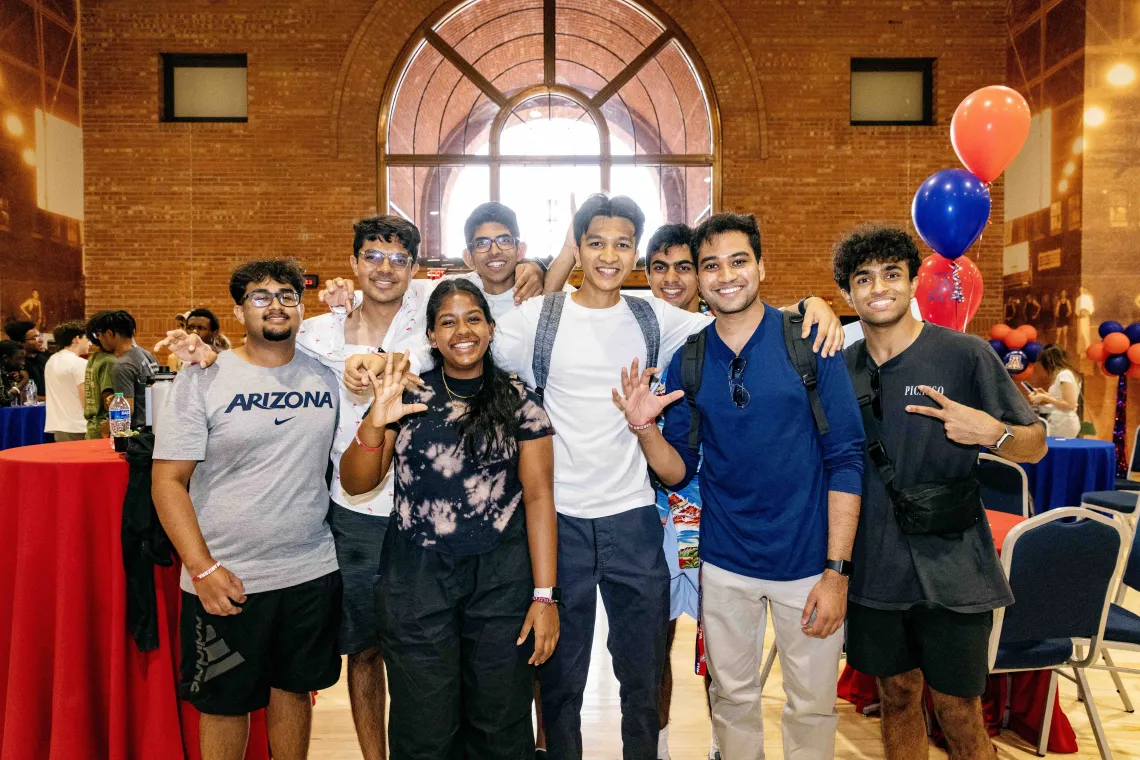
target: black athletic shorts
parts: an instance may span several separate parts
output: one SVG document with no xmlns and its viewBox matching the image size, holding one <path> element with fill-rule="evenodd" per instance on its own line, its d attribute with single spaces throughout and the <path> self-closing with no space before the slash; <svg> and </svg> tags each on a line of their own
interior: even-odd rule
<svg viewBox="0 0 1140 760">
<path fill-rule="evenodd" d="M 857 671 L 882 678 L 898 675 L 919 668 L 930 688 L 947 695 L 961 697 L 981 696 L 985 691 L 988 674 L 988 649 L 993 617 L 993 612 L 959 613 L 941 608 L 913 607 L 907 610 L 881 610 L 849 602 L 848 609 L 847 655 L 849 664 Z"/>
<path fill-rule="evenodd" d="M 181 696 L 203 714 L 242 715 L 268 706 L 271 688 L 300 693 L 329 688 L 340 679 L 341 662 L 336 639 L 341 620 L 341 579 L 338 571 L 293 587 L 248 595 L 241 613 L 229 617 L 206 614 L 197 596 L 183 591 L 181 617 Z"/>
</svg>

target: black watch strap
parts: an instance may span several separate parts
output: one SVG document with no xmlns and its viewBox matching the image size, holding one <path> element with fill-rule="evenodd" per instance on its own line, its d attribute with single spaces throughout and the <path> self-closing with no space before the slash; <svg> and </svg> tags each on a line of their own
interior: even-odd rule
<svg viewBox="0 0 1140 760">
<path fill-rule="evenodd" d="M 806 316 L 807 301 L 815 296 L 809 295 L 803 298 L 798 302 L 797 307 L 798 312 L 802 316 Z"/>
<path fill-rule="evenodd" d="M 828 559 L 825 563 L 825 569 L 830 569 L 846 577 L 851 577 L 853 569 L 853 566 L 851 562 L 847 560 L 838 560 Z"/>
</svg>

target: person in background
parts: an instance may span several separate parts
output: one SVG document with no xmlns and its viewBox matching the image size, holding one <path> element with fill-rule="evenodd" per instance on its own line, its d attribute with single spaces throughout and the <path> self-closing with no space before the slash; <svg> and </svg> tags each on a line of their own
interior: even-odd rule
<svg viewBox="0 0 1140 760">
<path fill-rule="evenodd" d="M 374 490 L 390 467 L 396 471 L 395 511 L 385 541 L 375 592 L 379 631 L 391 684 L 390 740 L 393 758 L 492 760 L 530 760 L 535 756 L 530 714 L 535 668 L 550 656 L 558 640 L 557 538 L 553 491 L 553 429 L 537 395 L 497 367 L 489 350 L 495 326 L 489 306 L 476 284 L 458 279 L 441 281 L 428 300 L 426 324 L 436 368 L 423 374 L 424 387 L 404 391 L 393 362 L 386 363 L 383 383 L 373 375 L 374 402 L 341 461 L 342 486 L 350 494 Z"/>
<path fill-rule="evenodd" d="M 1080 381 L 1065 349 L 1060 344 L 1048 344 L 1042 350 L 1037 361 L 1049 378 L 1049 386 L 1047 392 L 1037 389 L 1029 394 L 1029 400 L 1036 408 L 1038 413 L 1045 422 L 1048 437 L 1074 438 L 1079 435 L 1081 424 L 1077 409 L 1081 390 Z"/>
<path fill-rule="evenodd" d="M 28 375 L 24 368 L 25 358 L 25 352 L 22 344 L 14 340 L 2 340 L 0 344 L 0 406 L 18 406 L 21 402 L 21 395 L 28 381 Z"/>
<path fill-rule="evenodd" d="M 205 308 L 196 308 L 188 313 L 185 331 L 197 334 L 203 343 L 218 352 L 230 349 L 230 342 L 220 333 L 220 322 L 213 312 Z"/>
<path fill-rule="evenodd" d="M 158 365 L 152 354 L 134 343 L 135 321 L 127 311 L 114 311 L 104 317 L 97 335 L 104 350 L 114 354 L 117 360 L 113 371 L 112 386 L 113 393 L 122 393 L 132 412 L 131 427 L 137 430 L 146 425 L 146 409 L 145 390 L 157 371 Z"/>
<path fill-rule="evenodd" d="M 660 729 L 658 740 L 658 760 L 669 760 L 668 738 L 673 676 L 669 653 L 672 649 L 680 616 L 686 614 L 699 623 L 699 575 L 698 536 L 701 501 L 699 483 L 695 480 L 678 492 L 657 484 L 657 508 L 663 524 L 665 536 L 664 549 L 670 572 L 670 618 L 666 634 L 666 656 L 660 687 L 658 710 Z M 709 313 L 708 306 L 701 297 L 695 259 L 690 248 L 692 229 L 683 224 L 667 224 L 658 229 L 650 238 L 646 248 L 646 275 L 652 294 L 687 312 Z M 709 759 L 719 760 L 719 751 L 714 732 L 710 740 Z M 658 393 L 664 393 L 667 372 L 662 372 Z M 706 694 L 712 681 L 706 671 L 704 681 Z"/>
<path fill-rule="evenodd" d="M 30 321 L 15 321 L 7 324 L 4 330 L 10 339 L 22 343 L 25 353 L 24 369 L 30 380 L 36 383 L 38 401 L 45 401 L 45 382 L 44 371 L 48 358 L 43 337 L 34 323 Z"/>
<path fill-rule="evenodd" d="M 109 436 L 108 405 L 113 393 L 113 375 L 116 359 L 114 352 L 103 348 L 99 335 L 107 330 L 115 311 L 99 311 L 87 322 L 86 333 L 90 348 L 85 372 L 84 391 L 84 414 L 86 421 L 86 439 L 105 438 Z"/>
<path fill-rule="evenodd" d="M 83 358 L 89 351 L 89 342 L 86 336 L 86 323 L 78 321 L 61 323 L 53 332 L 54 343 L 61 348 L 48 361 L 45 367 L 46 416 L 45 432 L 53 434 L 56 442 L 80 440 L 86 438 L 86 423 L 84 415 L 85 384 L 87 360 Z"/>
</svg>

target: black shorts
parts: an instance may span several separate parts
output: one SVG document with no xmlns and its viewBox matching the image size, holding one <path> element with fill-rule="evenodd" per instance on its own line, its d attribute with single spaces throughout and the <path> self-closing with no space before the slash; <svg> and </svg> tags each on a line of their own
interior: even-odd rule
<svg viewBox="0 0 1140 760">
<path fill-rule="evenodd" d="M 960 613 L 940 608 L 914 607 L 907 610 L 881 610 L 850 602 L 848 608 L 847 654 L 849 663 L 856 671 L 882 678 L 898 675 L 919 668 L 927 684 L 936 691 L 954 697 L 975 697 L 984 694 L 988 675 L 988 649 L 993 617 L 993 612 Z"/>
<path fill-rule="evenodd" d="M 229 617 L 206 614 L 197 596 L 183 591 L 181 617 L 181 696 L 203 714 L 242 715 L 268 706 L 271 688 L 300 693 L 329 688 L 340 679 L 341 660 L 336 643 L 341 613 L 341 579 L 338 571 L 292 587 L 248 595 L 241 613 Z"/>
</svg>

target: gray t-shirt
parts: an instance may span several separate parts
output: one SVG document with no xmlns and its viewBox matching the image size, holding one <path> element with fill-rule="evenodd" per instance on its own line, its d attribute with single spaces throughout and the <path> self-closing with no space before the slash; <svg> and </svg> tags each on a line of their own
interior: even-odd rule
<svg viewBox="0 0 1140 760">
<path fill-rule="evenodd" d="M 228 350 L 210 368 L 184 367 L 174 381 L 155 446 L 154 459 L 198 461 L 188 487 L 201 532 L 213 557 L 241 579 L 248 594 L 295 586 L 338 569 L 331 532 L 327 522 L 328 493 L 324 478 L 337 421 L 340 394 L 334 373 L 298 350 L 290 364 L 277 368 L 257 367 Z M 185 591 L 195 592 L 185 569 L 180 584 Z"/>
<path fill-rule="evenodd" d="M 940 420 L 904 411 L 907 405 L 939 406 L 917 389 L 928 384 L 954 401 L 970 406 L 1012 425 L 1027 425 L 1040 421 L 1018 391 L 993 349 L 979 338 L 927 323 L 910 347 L 879 367 L 882 417 L 879 425 L 882 441 L 896 471 L 895 488 L 904 489 L 920 483 L 969 477 L 976 471 L 979 448 L 950 441 Z M 987 611 L 1012 604 L 1013 597 L 998 560 L 988 523 L 983 520 L 959 536 L 905 535 L 899 530 L 884 481 L 865 450 L 862 505 L 853 553 L 854 568 L 849 595 L 854 602 L 878 609 L 900 610 L 919 605 L 944 608 L 963 613 Z M 849 369 L 854 375 L 855 355 L 861 341 L 844 350 Z M 868 355 L 868 368 L 874 371 L 876 364 Z"/>
<path fill-rule="evenodd" d="M 158 368 L 157 362 L 149 352 L 139 346 L 133 346 L 117 359 L 112 375 L 112 385 L 114 393 L 122 393 L 126 399 L 133 400 L 132 428 L 137 429 L 146 425 L 146 387 L 152 380 Z"/>
</svg>

